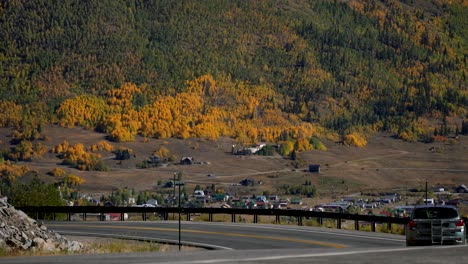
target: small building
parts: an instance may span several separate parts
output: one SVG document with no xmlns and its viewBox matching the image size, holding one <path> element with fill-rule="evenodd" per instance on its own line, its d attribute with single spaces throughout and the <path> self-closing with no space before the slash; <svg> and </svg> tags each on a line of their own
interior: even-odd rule
<svg viewBox="0 0 468 264">
<path fill-rule="evenodd" d="M 318 173 L 320 173 L 320 165 L 312 164 L 313 165 L 309 165 L 309 172 Z"/>
<path fill-rule="evenodd" d="M 155 199 L 150 199 L 146 201 L 146 204 L 153 205 L 153 206 L 157 206 L 158 205 L 158 201 Z"/>
<path fill-rule="evenodd" d="M 468 193 L 468 187 L 465 185 L 463 184 L 461 185 L 455 189 L 455 192 L 458 193 Z"/>
<path fill-rule="evenodd" d="M 192 157 L 182 157 L 180 161 L 180 164 L 183 165 L 192 165 L 193 163 L 194 162 Z"/>
</svg>

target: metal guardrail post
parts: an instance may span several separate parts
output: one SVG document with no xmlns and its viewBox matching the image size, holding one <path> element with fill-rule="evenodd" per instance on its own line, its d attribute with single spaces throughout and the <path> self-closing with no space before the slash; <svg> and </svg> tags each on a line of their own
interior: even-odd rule
<svg viewBox="0 0 468 264">
<path fill-rule="evenodd" d="M 355 230 L 357 230 L 358 232 L 359 228 L 359 220 L 356 219 L 355 222 Z"/>
<path fill-rule="evenodd" d="M 341 229 L 341 228 L 342 222 L 341 224 L 342 220 L 341 218 L 337 218 L 337 229 Z"/>
</svg>

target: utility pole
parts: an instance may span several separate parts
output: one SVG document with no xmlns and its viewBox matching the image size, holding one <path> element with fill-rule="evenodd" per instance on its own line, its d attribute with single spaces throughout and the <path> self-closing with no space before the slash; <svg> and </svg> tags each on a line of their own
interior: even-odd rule
<svg viewBox="0 0 468 264">
<path fill-rule="evenodd" d="M 428 202 L 428 195 L 427 184 L 428 184 L 426 179 L 425 186 L 425 203 L 427 206 Z"/>
<path fill-rule="evenodd" d="M 174 173 L 173 176 L 173 202 L 174 200 L 173 204 L 175 207 L 176 192 L 175 187 L 176 189 L 176 174 L 178 173 Z"/>
<path fill-rule="evenodd" d="M 173 206 L 174 208 L 176 204 L 175 198 L 176 200 L 176 189 L 175 191 L 176 185 L 176 174 L 178 173 L 174 173 L 173 176 L 173 190 L 174 188 L 173 195 L 173 201 L 171 202 Z M 173 212 L 173 219 L 175 218 L 175 214 Z"/>
<path fill-rule="evenodd" d="M 178 192 L 178 237 L 179 251 L 181 251 L 181 188 L 180 183 L 179 181 Z"/>
</svg>

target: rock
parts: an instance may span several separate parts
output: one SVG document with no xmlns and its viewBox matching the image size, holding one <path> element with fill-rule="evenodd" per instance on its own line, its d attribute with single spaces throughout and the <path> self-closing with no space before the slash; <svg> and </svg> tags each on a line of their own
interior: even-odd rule
<svg viewBox="0 0 468 264">
<path fill-rule="evenodd" d="M 38 248 L 42 249 L 45 243 L 45 240 L 39 237 L 37 237 L 33 239 L 33 246 Z"/>
<path fill-rule="evenodd" d="M 84 248 L 81 243 L 74 241 L 69 241 L 61 235 L 49 229 L 42 223 L 38 225 L 36 221 L 27 216 L 24 212 L 17 210 L 12 206 L 7 203 L 6 197 L 0 197 L 0 246 L 6 249 L 7 252 L 17 249 L 34 251 L 41 250 L 49 252 L 53 252 L 61 250 L 65 250 L 69 252 L 76 252 Z"/>
<path fill-rule="evenodd" d="M 26 250 L 30 248 L 31 248 L 32 244 L 32 241 L 28 239 L 29 240 L 25 240 L 21 246 L 22 249 Z"/>
<path fill-rule="evenodd" d="M 43 245 L 42 250 L 50 252 L 52 252 L 56 251 L 56 247 L 54 242 L 51 239 L 47 239 Z"/>
<path fill-rule="evenodd" d="M 81 250 L 82 248 L 83 250 L 83 244 L 76 241 L 72 241 L 68 243 L 67 247 L 67 251 L 70 252 L 77 252 Z"/>
</svg>

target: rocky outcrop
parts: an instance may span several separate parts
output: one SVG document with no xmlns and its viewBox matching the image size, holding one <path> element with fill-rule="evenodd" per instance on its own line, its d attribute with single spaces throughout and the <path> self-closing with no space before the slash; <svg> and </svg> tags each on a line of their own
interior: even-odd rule
<svg viewBox="0 0 468 264">
<path fill-rule="evenodd" d="M 40 250 L 50 252 L 62 251 L 73 252 L 79 251 L 83 248 L 83 244 L 75 241 L 70 241 L 61 235 L 49 229 L 41 223 L 39 224 L 33 219 L 29 217 L 23 212 L 14 208 L 14 207 L 7 203 L 6 197 L 0 198 L 0 248 L 5 248 L 8 250 L 13 250 L 17 249 L 24 250 Z"/>
</svg>

